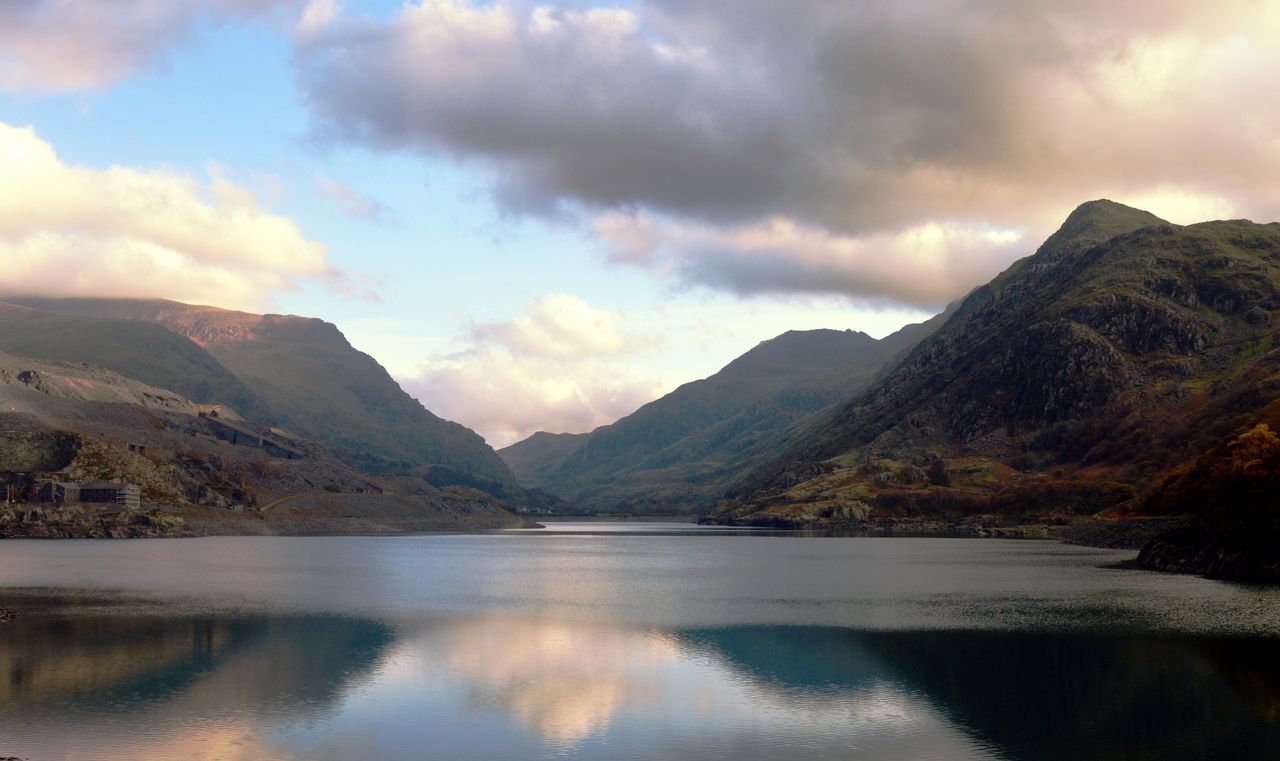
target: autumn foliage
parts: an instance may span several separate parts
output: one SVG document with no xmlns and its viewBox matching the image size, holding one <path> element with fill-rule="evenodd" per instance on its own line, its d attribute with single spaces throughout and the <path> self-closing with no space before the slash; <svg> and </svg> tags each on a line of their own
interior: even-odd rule
<svg viewBox="0 0 1280 761">
<path fill-rule="evenodd" d="M 1280 509 L 1280 436 L 1265 423 L 1260 423 L 1239 435 L 1225 445 L 1214 449 L 1177 468 L 1155 488 L 1144 506 L 1148 513 L 1204 513 L 1220 510 L 1241 513 L 1261 510 L 1271 512 Z"/>
<path fill-rule="evenodd" d="M 1212 471 L 1211 484 L 1222 492 L 1242 496 L 1249 495 L 1259 497 L 1269 497 L 1280 484 L 1280 437 L 1265 424 L 1260 424 L 1238 437 L 1228 445 L 1229 456 L 1215 466 Z"/>
</svg>

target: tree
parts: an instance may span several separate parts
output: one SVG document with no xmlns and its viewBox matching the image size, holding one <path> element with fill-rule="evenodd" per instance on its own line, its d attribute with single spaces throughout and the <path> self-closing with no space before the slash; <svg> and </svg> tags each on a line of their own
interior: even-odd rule
<svg viewBox="0 0 1280 761">
<path fill-rule="evenodd" d="M 1220 497 L 1236 502 L 1255 504 L 1275 501 L 1280 497 L 1277 493 L 1280 488 L 1280 438 L 1267 424 L 1262 423 L 1243 433 L 1228 445 L 1228 455 L 1214 466 L 1210 480 L 1213 489 Z"/>
</svg>

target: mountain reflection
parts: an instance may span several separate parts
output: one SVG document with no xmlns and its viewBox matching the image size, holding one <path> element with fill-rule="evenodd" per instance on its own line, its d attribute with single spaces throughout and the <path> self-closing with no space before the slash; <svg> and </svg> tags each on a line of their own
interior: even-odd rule
<svg viewBox="0 0 1280 761">
<path fill-rule="evenodd" d="M 21 616 L 0 633 L 0 741 L 31 741 L 37 748 L 69 758 L 218 758 L 217 748 L 237 748 L 234 758 L 257 757 L 246 749 L 265 723 L 302 720 L 331 708 L 352 682 L 368 672 L 392 638 L 391 629 L 375 621 L 325 616 L 264 616 L 220 617 L 147 615 L 127 616 L 78 611 Z M 0 757 L 16 750 L 0 746 Z"/>
<path fill-rule="evenodd" d="M 130 706 L 167 705 L 178 699 L 209 709 L 231 710 L 251 705 L 256 711 L 324 706 L 340 694 L 346 679 L 369 669 L 380 650 L 392 640 L 389 628 L 375 622 L 335 617 L 250 617 L 226 619 L 92 616 L 82 618 L 24 617 L 7 627 L 0 642 L 0 664 L 6 675 L 0 686 L 0 701 L 25 710 L 46 710 L 52 703 L 62 709 L 98 708 L 103 695 Z"/>
<path fill-rule="evenodd" d="M 451 616 L 396 624 L 333 616 L 138 616 L 53 614 L 26 616 L 0 630 L 0 742 L 0 755 L 98 759 L 229 758 L 421 758 L 424 738 L 431 738 L 433 757 L 515 759 L 568 755 L 599 758 L 922 758 L 975 759 L 1280 758 L 1278 643 L 1126 635 L 949 631 L 873 632 L 817 627 L 753 626 L 669 630 L 549 617 L 494 615 Z"/>
<path fill-rule="evenodd" d="M 681 637 L 692 647 L 715 655 L 769 692 L 794 698 L 856 690 L 875 683 L 890 685 L 898 692 L 920 695 L 966 733 L 1011 759 L 1123 759 L 1280 758 L 1280 723 L 1276 723 L 1280 692 L 1280 640 L 1190 639 L 1071 633 L 925 631 L 921 632 L 863 632 L 825 628 L 745 627 L 684 632 Z"/>
</svg>

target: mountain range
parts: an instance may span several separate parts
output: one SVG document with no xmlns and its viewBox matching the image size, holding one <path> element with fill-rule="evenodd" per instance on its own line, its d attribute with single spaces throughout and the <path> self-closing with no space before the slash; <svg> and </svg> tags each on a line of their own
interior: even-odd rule
<svg viewBox="0 0 1280 761">
<path fill-rule="evenodd" d="M 112 424 L 142 438 L 147 425 L 199 438 L 236 425 L 316 465 L 276 484 L 408 490 L 454 489 L 534 512 L 698 513 L 709 523 L 815 528 L 1069 523 L 1089 514 L 1117 521 L 1161 515 L 1188 519 L 1190 527 L 1142 554 L 1150 566 L 1240 575 L 1235 566 L 1259 568 L 1257 537 L 1280 536 L 1280 364 L 1276 316 L 1280 311 L 1280 225 L 1231 220 L 1179 226 L 1137 209 L 1102 199 L 1080 205 L 1038 249 L 933 318 L 878 340 L 854 330 L 791 331 L 761 343 L 711 376 L 692 382 L 589 434 L 538 433 L 496 453 L 474 432 L 432 414 L 405 393 L 376 361 L 352 347 L 333 324 L 308 317 L 252 314 L 158 300 L 8 298 L 0 307 L 0 414 L 109 436 Z M 20 435 L 11 450 L 63 453 L 65 439 L 51 439 L 33 448 Z M 211 410 L 220 411 L 219 423 L 184 423 Z"/>
<path fill-rule="evenodd" d="M 1280 226 L 1233 219 L 1180 226 L 1111 200 L 1085 202 L 1034 252 L 933 319 L 877 341 L 859 333 L 794 332 L 766 341 L 711 377 L 686 386 L 591 434 L 539 434 L 499 452 L 518 477 L 568 499 L 616 511 L 693 509 L 705 522 L 800 528 L 848 528 L 1072 523 L 1087 515 L 1133 525 L 1150 516 L 1173 516 L 1190 524 L 1143 551 L 1143 562 L 1153 567 L 1280 579 L 1280 564 L 1268 544 L 1280 528 L 1280 348 L 1276 347 L 1280 304 Z"/>
<path fill-rule="evenodd" d="M 945 313 L 925 323 L 908 326 L 881 340 L 850 330 L 791 331 L 763 342 L 708 378 L 688 383 L 616 422 L 585 434 L 538 434 L 499 451 L 518 479 L 590 509 L 608 512 L 691 512 L 708 508 L 732 485 L 778 452 L 812 414 L 857 392 L 945 319 Z"/>
<path fill-rule="evenodd" d="M 710 516 L 712 520 L 773 525 L 810 525 L 858 519 L 991 513 L 1036 519 L 1109 510 L 1118 515 L 1182 513 L 1196 506 L 1175 502 L 1166 484 L 1172 474 L 1194 469 L 1198 458 L 1221 452 L 1247 429 L 1279 423 L 1280 366 L 1275 315 L 1280 309 L 1280 225 L 1234 220 L 1179 226 L 1117 203 L 1098 201 L 1081 205 L 1038 250 L 965 298 L 951 317 L 884 377 L 848 400 L 733 487 Z"/>
</svg>

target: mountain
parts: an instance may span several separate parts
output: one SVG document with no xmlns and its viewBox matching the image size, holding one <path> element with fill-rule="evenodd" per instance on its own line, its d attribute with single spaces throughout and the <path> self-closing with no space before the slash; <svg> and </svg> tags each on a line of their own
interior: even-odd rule
<svg viewBox="0 0 1280 761">
<path fill-rule="evenodd" d="M 581 446 L 591 434 L 587 433 L 552 433 L 539 431 L 527 438 L 497 451 L 520 483 L 537 484 L 546 484 L 568 457 Z"/>
<path fill-rule="evenodd" d="M 598 510 L 632 512 L 698 510 L 710 505 L 734 481 L 776 452 L 792 428 L 810 414 L 849 395 L 867 383 L 885 365 L 929 332 L 931 324 L 909 327 L 879 342 L 862 332 L 827 330 L 792 331 L 761 343 L 712 376 L 685 385 L 612 424 L 586 434 L 537 434 L 499 452 L 520 479 L 565 498 L 572 504 Z"/>
<path fill-rule="evenodd" d="M 480 436 L 459 424 L 436 417 L 401 389 L 377 361 L 352 347 L 335 325 L 313 318 L 271 314 L 260 315 L 160 300 L 102 299 L 44 299 L 23 297 L 8 300 L 29 309 L 0 309 L 0 318 L 9 313 L 0 349 L 30 356 L 95 362 L 147 383 L 177 390 L 198 401 L 223 402 L 255 418 L 271 421 L 303 437 L 318 440 L 355 467 L 374 472 L 406 471 L 424 465 L 447 465 L 461 472 L 513 484 L 513 474 Z M 203 378 L 216 379 L 214 385 L 195 394 L 185 388 Z"/>
<path fill-rule="evenodd" d="M 709 519 L 729 523 L 812 526 L 940 517 L 953 521 L 980 514 L 1053 521 L 1075 513 L 1172 514 L 1186 509 L 1158 486 L 1260 423 L 1280 417 L 1280 356 L 1275 315 L 1280 308 L 1280 225 L 1236 220 L 1176 226 L 1139 210 L 1104 200 L 1082 204 L 1040 249 L 968 296 L 946 323 L 879 381 L 839 406 L 809 432 L 735 486 Z"/>
<path fill-rule="evenodd" d="M 265 401 L 202 347 L 157 325 L 129 320 L 61 314 L 0 302 L 0 352 L 38 359 L 95 364 L 149 385 L 170 390 L 197 402 L 226 404 L 245 415 L 269 422 L 274 418 Z"/>
<path fill-rule="evenodd" d="M 26 358 L 0 352 L 0 485 L 7 499 L 0 507 L 0 537 L 113 537 L 254 534 L 358 533 L 519 527 L 531 524 L 507 509 L 515 506 L 475 486 L 454 484 L 443 478 L 372 477 L 356 470 L 313 442 L 235 414 L 224 406 L 198 404 L 167 389 L 157 388 L 93 364 Z M 49 479 L 65 482 L 126 482 L 138 488 L 140 504 L 134 508 L 41 502 L 35 493 Z M 518 487 L 492 482 L 513 497 L 533 502 L 526 512 L 540 506 Z"/>
</svg>

